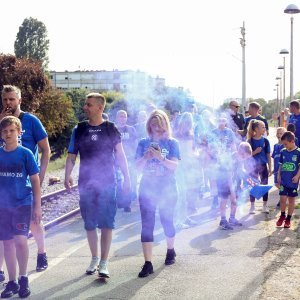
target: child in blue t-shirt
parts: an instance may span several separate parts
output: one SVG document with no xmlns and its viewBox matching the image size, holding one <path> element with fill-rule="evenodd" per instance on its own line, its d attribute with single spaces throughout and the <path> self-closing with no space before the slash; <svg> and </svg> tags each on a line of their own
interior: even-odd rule
<svg viewBox="0 0 300 300">
<path fill-rule="evenodd" d="M 266 129 L 265 127 L 265 123 L 259 120 L 254 119 L 250 121 L 248 128 L 247 140 L 252 148 L 252 155 L 255 161 L 255 167 L 252 176 L 255 178 L 260 179 L 260 183 L 264 185 L 268 184 L 268 178 L 271 174 L 272 167 L 270 151 L 270 144 L 267 138 L 264 137 Z M 262 212 L 269 214 L 269 209 L 267 205 L 268 197 L 268 192 L 263 197 L 263 208 Z M 249 214 L 255 214 L 255 197 L 250 195 L 250 200 L 251 204 Z"/>
<path fill-rule="evenodd" d="M 276 224 L 279 228 L 284 222 L 284 228 L 290 228 L 290 222 L 292 215 L 294 211 L 295 203 L 295 199 L 298 195 L 297 189 L 298 189 L 300 174 L 300 170 L 299 166 L 300 162 L 300 150 L 295 144 L 295 136 L 292 132 L 286 131 L 283 135 L 281 139 L 283 144 L 285 148 L 281 150 L 279 172 L 278 170 L 277 180 L 280 185 L 280 189 L 279 193 L 280 197 L 280 204 L 281 214 Z M 286 218 L 286 203 L 288 199 L 288 214 Z"/>
<path fill-rule="evenodd" d="M 280 156 L 280 152 L 284 147 L 284 146 L 281 140 L 282 135 L 286 132 L 286 128 L 284 127 L 278 127 L 276 131 L 276 136 L 278 139 L 278 143 L 276 144 L 274 144 L 274 146 L 272 154 L 274 169 L 273 168 L 274 179 L 274 183 L 279 189 L 279 185 L 277 181 L 277 175 L 279 167 Z M 277 206 L 278 210 L 280 207 L 280 201 L 278 201 Z"/>
<path fill-rule="evenodd" d="M 4 247 L 5 258 L 9 276 L 9 280 L 4 290 L 1 294 L 1 298 L 8 298 L 18 293 L 21 298 L 27 297 L 30 293 L 27 271 L 28 255 L 28 246 L 27 241 L 30 223 L 32 216 L 35 223 L 40 223 L 42 215 L 41 208 L 41 197 L 39 175 L 39 170 L 37 164 L 31 151 L 23 146 L 18 145 L 18 137 L 21 132 L 21 124 L 19 119 L 13 116 L 7 116 L 2 119 L 0 123 L 0 129 L 2 138 L 5 144 L 0 149 L 0 215 L 0 241 L 3 241 Z M 19 267 L 19 274 L 18 283 L 16 280 L 16 272 L 15 268 L 16 264 L 10 263 L 17 259 Z M 34 199 L 34 207 L 32 204 Z M 32 213 L 32 206 L 34 208 Z"/>
</svg>

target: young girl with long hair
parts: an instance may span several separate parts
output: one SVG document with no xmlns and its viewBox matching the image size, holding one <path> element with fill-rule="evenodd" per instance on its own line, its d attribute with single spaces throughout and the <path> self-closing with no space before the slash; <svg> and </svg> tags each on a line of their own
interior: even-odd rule
<svg viewBox="0 0 300 300">
<path fill-rule="evenodd" d="M 254 119 L 250 121 L 248 127 L 247 140 L 252 148 L 252 155 L 255 161 L 255 165 L 254 170 L 252 176 L 255 178 L 260 180 L 260 183 L 265 185 L 268 184 L 268 178 L 272 173 L 272 168 L 270 151 L 270 144 L 268 139 L 264 137 L 265 132 L 266 130 L 264 122 Z M 268 197 L 268 192 L 263 197 L 263 213 L 269 213 L 269 209 L 267 205 Z M 251 214 L 255 214 L 255 198 L 250 195 L 250 199 L 251 205 L 249 213 Z"/>
</svg>

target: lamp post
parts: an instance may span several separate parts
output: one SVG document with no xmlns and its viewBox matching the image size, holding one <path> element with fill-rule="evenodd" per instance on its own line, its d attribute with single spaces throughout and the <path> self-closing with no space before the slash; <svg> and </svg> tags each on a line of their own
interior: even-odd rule
<svg viewBox="0 0 300 300">
<path fill-rule="evenodd" d="M 280 71 L 280 110 L 284 108 L 284 104 L 283 89 L 283 81 L 282 83 L 283 76 L 282 72 L 283 68 L 283 66 L 278 66 L 278 68 Z"/>
<path fill-rule="evenodd" d="M 293 14 L 299 13 L 300 12 L 299 8 L 295 5 L 293 4 L 289 4 L 283 12 L 291 15 L 291 35 L 290 54 L 290 101 L 294 100 L 293 99 Z"/>
<path fill-rule="evenodd" d="M 243 115 L 245 113 L 246 99 L 246 72 L 245 53 L 245 48 L 246 44 L 245 37 L 245 22 L 243 22 L 243 26 L 241 28 L 240 26 L 242 38 L 240 38 L 240 42 L 242 49 L 242 111 Z"/>
<path fill-rule="evenodd" d="M 279 118 L 279 85 L 277 82 L 276 86 L 277 98 L 276 105 L 276 109 L 277 115 Z"/>
<path fill-rule="evenodd" d="M 279 77 L 274 78 L 277 80 L 276 88 L 277 86 L 277 112 L 279 116 L 280 114 L 280 108 L 281 110 L 280 105 L 281 100 L 280 97 L 280 89 L 281 89 L 280 85 L 281 77 L 277 76 Z"/>
<path fill-rule="evenodd" d="M 285 88 L 285 68 L 286 70 L 285 65 L 285 55 L 290 53 L 287 51 L 289 50 L 283 49 L 278 53 L 282 55 L 283 55 L 283 104 L 284 108 L 287 107 L 286 99 Z"/>
</svg>

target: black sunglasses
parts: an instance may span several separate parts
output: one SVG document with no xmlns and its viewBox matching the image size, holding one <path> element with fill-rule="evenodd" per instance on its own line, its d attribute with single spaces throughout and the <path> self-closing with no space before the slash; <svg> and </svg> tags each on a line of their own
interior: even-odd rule
<svg viewBox="0 0 300 300">
<path fill-rule="evenodd" d="M 232 107 L 239 108 L 240 106 L 231 105 Z"/>
</svg>

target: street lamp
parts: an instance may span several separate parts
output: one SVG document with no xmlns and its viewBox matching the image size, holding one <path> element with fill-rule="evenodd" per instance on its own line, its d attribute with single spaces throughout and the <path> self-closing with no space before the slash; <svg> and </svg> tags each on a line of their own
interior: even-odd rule
<svg viewBox="0 0 300 300">
<path fill-rule="evenodd" d="M 276 87 L 277 91 L 277 112 L 279 116 L 280 114 L 280 91 L 279 93 L 280 89 L 280 83 L 281 77 L 277 77 L 275 78 L 277 81 Z"/>
<path fill-rule="evenodd" d="M 283 104 L 284 108 L 287 107 L 286 99 L 285 88 L 285 55 L 290 53 L 287 51 L 289 50 L 283 49 L 278 53 L 282 55 L 283 55 Z"/>
<path fill-rule="evenodd" d="M 283 12 L 291 15 L 291 36 L 290 53 L 290 101 L 294 100 L 293 99 L 293 14 L 299 13 L 300 11 L 296 5 L 292 4 L 289 4 Z"/>
<path fill-rule="evenodd" d="M 276 109 L 277 115 L 279 118 L 279 112 L 278 114 L 279 110 L 279 85 L 277 82 L 276 86 L 277 98 L 276 105 Z"/>
<path fill-rule="evenodd" d="M 282 79 L 283 77 L 282 70 L 285 68 L 282 66 L 278 66 L 278 68 L 280 71 L 280 111 L 283 107 L 284 109 L 284 104 L 283 89 Z"/>
</svg>

